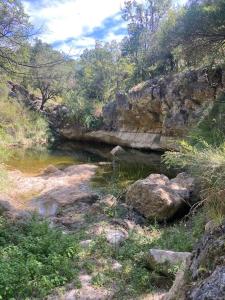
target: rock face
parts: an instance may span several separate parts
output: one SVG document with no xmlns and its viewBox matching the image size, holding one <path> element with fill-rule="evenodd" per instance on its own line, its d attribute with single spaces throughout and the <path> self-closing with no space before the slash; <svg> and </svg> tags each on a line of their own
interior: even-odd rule
<svg viewBox="0 0 225 300">
<path fill-rule="evenodd" d="M 118 94 L 116 101 L 112 102 L 105 106 L 103 114 L 105 125 L 108 130 L 116 131 L 141 133 L 148 132 L 168 136 L 179 136 L 187 132 L 187 127 L 196 122 L 203 116 L 205 108 L 214 101 L 217 92 L 222 86 L 222 79 L 223 71 L 220 67 L 212 71 L 204 69 L 191 71 L 157 78 L 141 83 L 130 90 L 129 95 Z"/>
<path fill-rule="evenodd" d="M 156 270 L 154 269 L 159 270 L 167 275 L 168 271 L 168 267 L 177 266 L 175 265 L 180 265 L 183 263 L 190 257 L 191 253 L 187 252 L 177 252 L 165 250 L 154 249 L 150 249 L 147 258 L 148 265 L 151 269 Z"/>
<path fill-rule="evenodd" d="M 225 275 L 224 256 L 225 234 L 225 223 L 219 227 L 215 228 L 212 232 L 205 234 L 192 254 L 191 259 L 187 263 L 185 269 L 178 274 L 174 284 L 169 293 L 165 296 L 165 300 L 203 300 L 210 299 L 220 300 L 225 299 Z"/>
<path fill-rule="evenodd" d="M 191 198 L 195 193 L 195 186 L 194 179 L 190 177 L 185 173 L 179 173 L 177 177 L 171 180 L 165 175 L 156 174 L 152 174 L 143 180 L 138 180 L 128 188 L 126 195 L 126 202 L 147 218 L 151 219 L 155 219 L 159 221 L 171 219 L 178 211 L 184 207 L 187 202 L 191 202 Z"/>
<path fill-rule="evenodd" d="M 82 138 L 79 134 L 73 134 L 74 128 L 68 128 L 61 131 L 62 135 L 69 138 L 79 139 L 80 138 L 104 142 L 109 144 L 139 148 L 145 148 L 155 150 L 177 149 L 177 141 L 186 134 L 189 129 L 208 113 L 208 109 L 212 106 L 216 97 L 225 86 L 225 70 L 220 67 L 211 70 L 203 69 L 186 71 L 182 73 L 159 77 L 139 84 L 130 90 L 128 94 L 118 94 L 115 100 L 107 104 L 103 110 L 103 119 L 104 125 L 100 131 L 83 134 Z"/>
</svg>

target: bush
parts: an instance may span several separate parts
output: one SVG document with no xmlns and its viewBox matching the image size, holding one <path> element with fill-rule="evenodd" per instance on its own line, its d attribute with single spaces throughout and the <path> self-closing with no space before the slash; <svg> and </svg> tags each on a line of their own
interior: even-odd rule
<svg viewBox="0 0 225 300">
<path fill-rule="evenodd" d="M 37 112 L 30 111 L 21 104 L 17 102 L 8 100 L 7 99 L 6 95 L 1 95 L 0 100 L 0 190 L 7 188 L 7 172 L 5 171 L 3 163 L 7 161 L 13 153 L 12 148 L 16 146 L 27 148 L 31 148 L 35 145 L 39 146 L 47 143 L 48 137 L 49 139 L 48 125 L 47 121 Z"/>
<path fill-rule="evenodd" d="M 187 140 L 182 142 L 181 145 L 180 152 L 166 152 L 164 156 L 164 162 L 169 167 L 176 167 L 185 169 L 192 175 L 198 179 L 201 191 L 202 203 L 205 203 L 209 216 L 220 222 L 225 216 L 225 203 L 224 199 L 225 193 L 225 129 L 224 125 L 225 101 L 225 95 L 216 102 L 206 118 L 199 123 L 198 127 L 194 130 L 192 132 Z"/>
<path fill-rule="evenodd" d="M 75 278 L 77 274 L 76 262 L 78 258 L 79 246 L 78 242 L 72 236 L 64 235 L 56 229 L 51 229 L 46 222 L 41 222 L 35 217 L 27 223 L 17 224 L 8 221 L 3 218 L 0 219 L 0 273 L 0 299 L 28 299 L 33 298 L 38 299 L 42 299 L 55 287 L 61 286 Z M 76 284 L 79 284 L 78 279 Z"/>
<path fill-rule="evenodd" d="M 47 122 L 40 114 L 36 112 L 30 111 L 21 104 L 1 97 L 0 102 L 0 124 L 1 148 L 5 148 L 10 146 L 15 145 L 30 147 L 36 144 L 43 144 L 47 142 L 48 136 L 48 126 Z"/>
<path fill-rule="evenodd" d="M 94 130 L 99 128 L 102 124 L 101 107 L 101 103 L 90 99 L 86 99 L 81 95 L 75 92 L 71 92 L 67 94 L 66 100 L 66 104 L 69 109 L 70 113 L 69 118 L 71 122 L 77 126 L 82 127 L 88 130 Z"/>
</svg>

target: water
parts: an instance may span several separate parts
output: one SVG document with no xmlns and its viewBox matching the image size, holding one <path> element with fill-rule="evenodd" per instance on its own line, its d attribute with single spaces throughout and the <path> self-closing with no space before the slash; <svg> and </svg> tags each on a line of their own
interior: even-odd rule
<svg viewBox="0 0 225 300">
<path fill-rule="evenodd" d="M 152 173 L 162 173 L 170 175 L 161 162 L 161 155 L 157 153 L 146 152 L 142 152 L 135 150 L 127 150 L 125 154 L 119 159 L 113 159 L 110 152 L 114 146 L 86 144 L 84 143 L 65 143 L 52 150 L 34 150 L 36 149 L 24 151 L 19 149 L 15 149 L 13 156 L 7 163 L 9 169 L 16 169 L 21 171 L 26 174 L 35 176 L 41 174 L 49 165 L 53 165 L 60 169 L 76 164 L 89 163 L 99 164 L 99 167 L 92 181 L 93 188 L 104 193 L 117 193 L 125 188 L 134 181 L 146 177 Z"/>
</svg>

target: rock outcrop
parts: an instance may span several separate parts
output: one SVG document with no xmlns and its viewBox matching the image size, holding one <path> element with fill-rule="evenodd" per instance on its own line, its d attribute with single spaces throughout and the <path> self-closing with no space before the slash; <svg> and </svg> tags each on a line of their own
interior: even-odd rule
<svg viewBox="0 0 225 300">
<path fill-rule="evenodd" d="M 128 94 L 118 94 L 116 99 L 107 104 L 103 110 L 103 119 L 104 125 L 100 131 L 85 133 L 82 134 L 82 138 L 92 140 L 99 141 L 115 145 L 125 146 L 137 148 L 143 148 L 155 150 L 177 149 L 178 140 L 186 134 L 190 128 L 206 115 L 217 97 L 223 89 L 225 85 L 225 71 L 220 67 L 212 69 L 191 70 L 182 73 L 159 77 L 139 84 L 130 90 Z M 74 133 L 74 128 L 65 128 L 61 130 L 61 134 L 68 138 L 77 139 L 81 138 L 80 134 Z"/>
<path fill-rule="evenodd" d="M 171 180 L 165 175 L 157 174 L 152 174 L 145 179 L 137 181 L 128 188 L 126 195 L 126 202 L 147 218 L 160 221 L 170 219 L 180 210 L 188 203 L 190 204 L 193 200 L 193 195 L 195 195 L 195 186 L 194 179 L 190 177 L 185 173 L 179 173 L 177 177 Z"/>
<path fill-rule="evenodd" d="M 44 172 L 38 176 L 28 176 L 19 171 L 9 171 L 9 178 L 14 184 L 12 191 L 7 191 L 7 195 L 1 194 L 0 197 L 9 202 L 0 201 L 0 210 L 12 210 L 10 211 L 19 210 L 36 210 L 44 217 L 54 217 L 62 207 L 72 206 L 75 202 L 95 202 L 98 198 L 97 194 L 93 192 L 90 186 L 90 179 L 94 176 L 97 166 L 90 164 L 82 164 L 80 165 L 73 165 L 68 167 L 63 170 L 59 170 L 53 166 L 49 166 Z"/>
<path fill-rule="evenodd" d="M 225 299 L 225 268 L 224 261 L 225 229 L 225 224 L 224 224 L 214 229 L 211 233 L 206 233 L 193 252 L 191 258 L 187 263 L 185 268 L 179 272 L 175 281 L 169 293 L 165 296 L 164 300 L 203 300 L 210 299 L 220 300 Z"/>
</svg>

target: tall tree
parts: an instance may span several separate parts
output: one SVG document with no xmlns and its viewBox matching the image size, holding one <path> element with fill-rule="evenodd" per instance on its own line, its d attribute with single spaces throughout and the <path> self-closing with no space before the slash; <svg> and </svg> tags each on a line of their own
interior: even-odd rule
<svg viewBox="0 0 225 300">
<path fill-rule="evenodd" d="M 182 56 L 187 61 L 187 65 L 197 65 L 204 61 L 215 61 L 224 58 L 225 48 L 225 0 L 192 0 L 187 3 L 186 8 L 182 10 L 175 23 L 173 26 L 167 28 L 166 33 L 164 38 L 174 47 L 172 48 L 181 47 L 182 49 Z"/>
<path fill-rule="evenodd" d="M 41 94 L 42 101 L 40 109 L 43 110 L 45 104 L 49 99 L 54 99 L 58 96 L 62 96 L 67 90 L 73 86 L 73 69 L 74 63 L 72 60 L 68 59 L 62 54 L 54 49 L 48 44 L 44 43 L 40 40 L 36 40 L 35 45 L 31 49 L 30 59 L 30 63 L 34 66 L 30 72 L 30 85 L 35 89 L 39 90 Z"/>
<path fill-rule="evenodd" d="M 125 5 L 122 11 L 124 20 L 128 23 L 128 35 L 122 42 L 122 53 L 127 56 L 129 56 L 136 66 L 136 73 L 137 81 L 146 79 L 149 75 L 148 68 L 151 63 L 149 59 L 149 53 L 154 42 L 154 36 L 158 29 L 161 21 L 166 14 L 171 5 L 171 0 L 146 0 L 142 5 L 135 0 L 125 1 Z"/>
<path fill-rule="evenodd" d="M 123 91 L 127 87 L 129 86 L 129 80 L 133 71 L 133 67 L 126 58 L 121 57 L 121 53 L 119 47 L 119 45 L 115 42 L 103 44 L 97 42 L 94 49 L 85 50 L 76 64 L 76 79 L 77 85 L 83 95 L 86 99 L 95 100 L 102 102 L 106 102 L 115 96 L 115 90 L 119 91 L 119 90 Z"/>
<path fill-rule="evenodd" d="M 27 46 L 27 42 L 28 38 L 32 35 L 32 28 L 29 22 L 28 17 L 25 13 L 22 5 L 19 0 L 1 0 L 0 3 L 0 68 L 8 72 L 16 71 L 18 68 L 18 66 L 27 66 L 26 61 L 21 53 L 22 49 Z"/>
</svg>

